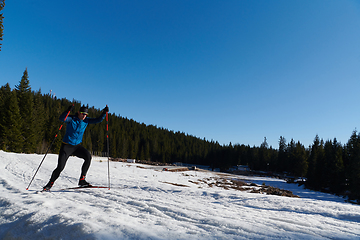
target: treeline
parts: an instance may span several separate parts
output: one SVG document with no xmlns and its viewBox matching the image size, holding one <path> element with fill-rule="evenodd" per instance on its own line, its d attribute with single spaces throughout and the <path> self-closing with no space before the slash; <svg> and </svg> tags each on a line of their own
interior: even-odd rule
<svg viewBox="0 0 360 240">
<path fill-rule="evenodd" d="M 263 142 L 259 147 L 240 144 L 221 145 L 217 142 L 202 139 L 180 132 L 171 131 L 151 125 L 147 125 L 109 113 L 109 136 L 110 156 L 114 158 L 128 158 L 164 162 L 162 163 L 180 162 L 206 165 L 224 170 L 237 165 L 248 165 L 252 170 L 278 173 L 307 178 L 306 184 L 308 188 L 340 194 L 345 194 L 360 202 L 360 135 L 354 130 L 347 144 L 343 145 L 335 139 L 324 141 L 316 136 L 312 145 L 308 147 L 303 146 L 299 141 L 295 142 L 292 138 L 288 144 L 284 137 L 280 136 L 278 149 L 269 147 L 265 138 Z M 76 111 L 81 107 L 81 102 L 75 100 L 59 99 L 48 94 L 42 94 L 41 90 L 32 91 L 30 86 L 28 73 L 26 69 L 19 83 L 13 90 L 8 83 L 0 88 L 0 149 L 5 151 L 29 153 L 45 153 L 58 131 L 61 123 L 58 119 L 59 115 L 71 104 L 75 104 Z M 106 131 L 106 120 L 101 123 L 89 126 L 84 135 L 83 144 L 89 151 L 98 152 L 107 152 Z M 60 131 L 49 152 L 58 153 L 65 131 L 65 127 Z M 96 117 L 100 115 L 101 111 L 92 107 L 89 111 L 89 117 Z"/>
</svg>

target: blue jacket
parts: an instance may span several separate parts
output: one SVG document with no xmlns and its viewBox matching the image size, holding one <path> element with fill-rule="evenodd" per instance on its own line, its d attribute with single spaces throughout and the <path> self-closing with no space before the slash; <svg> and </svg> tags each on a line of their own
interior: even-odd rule
<svg viewBox="0 0 360 240">
<path fill-rule="evenodd" d="M 65 119 L 66 116 L 68 112 L 66 111 L 60 115 L 59 120 L 63 122 L 67 123 L 66 132 L 62 142 L 73 145 L 77 145 L 81 143 L 82 141 L 83 135 L 86 128 L 88 124 L 94 124 L 99 123 L 103 121 L 106 115 L 106 113 L 102 113 L 98 118 L 90 118 L 86 117 L 84 120 L 80 120 L 77 115 L 70 115 Z"/>
</svg>

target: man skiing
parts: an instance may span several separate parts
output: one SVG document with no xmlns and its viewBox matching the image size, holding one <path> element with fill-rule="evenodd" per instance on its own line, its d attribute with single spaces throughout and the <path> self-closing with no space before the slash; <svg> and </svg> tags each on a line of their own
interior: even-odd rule
<svg viewBox="0 0 360 240">
<path fill-rule="evenodd" d="M 88 124 L 94 124 L 99 123 L 103 121 L 109 109 L 107 106 L 102 110 L 102 114 L 97 118 L 87 118 L 88 112 L 88 107 L 82 106 L 76 115 L 68 115 L 74 107 L 72 104 L 67 110 L 60 115 L 59 120 L 67 124 L 66 131 L 60 150 L 58 158 L 58 163 L 57 167 L 53 172 L 49 181 L 46 186 L 42 187 L 44 191 L 49 191 L 60 174 L 64 168 L 68 159 L 72 155 L 84 159 L 84 162 L 81 169 L 81 173 L 78 185 L 81 187 L 91 186 L 85 179 L 88 170 L 90 166 L 91 160 L 91 155 L 88 150 L 83 147 L 80 143 L 82 142 L 83 135 Z"/>
</svg>

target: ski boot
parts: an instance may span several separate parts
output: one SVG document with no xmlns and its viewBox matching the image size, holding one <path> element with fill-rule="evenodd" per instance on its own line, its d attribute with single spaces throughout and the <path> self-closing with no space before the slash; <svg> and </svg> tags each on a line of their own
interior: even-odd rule
<svg viewBox="0 0 360 240">
<path fill-rule="evenodd" d="M 54 182 L 49 181 L 47 185 L 43 187 L 43 191 L 50 191 L 51 187 L 53 186 Z"/>
<path fill-rule="evenodd" d="M 79 187 L 91 187 L 92 185 L 85 180 L 85 176 L 82 176 L 79 180 L 79 184 L 78 182 Z"/>
</svg>

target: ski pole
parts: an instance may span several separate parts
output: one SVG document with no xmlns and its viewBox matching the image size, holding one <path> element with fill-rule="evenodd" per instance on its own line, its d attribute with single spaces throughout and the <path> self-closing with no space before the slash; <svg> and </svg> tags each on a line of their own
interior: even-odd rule
<svg viewBox="0 0 360 240">
<path fill-rule="evenodd" d="M 56 139 L 58 135 L 58 134 L 62 128 L 63 124 L 62 123 L 52 142 L 46 152 L 43 158 L 36 171 L 27 188 L 25 189 L 28 190 L 29 190 L 29 188 L 34 179 L 42 164 L 49 151 Z M 71 109 L 69 110 L 64 120 L 65 121 L 70 113 L 71 111 Z M 74 104 L 73 105 L 74 107 Z"/>
<path fill-rule="evenodd" d="M 109 148 L 109 142 L 108 127 L 108 112 L 106 112 L 106 116 L 107 128 L 106 126 L 107 134 L 107 147 L 108 163 L 108 181 L 109 191 L 110 189 L 110 165 L 109 161 L 110 163 Z"/>
</svg>

